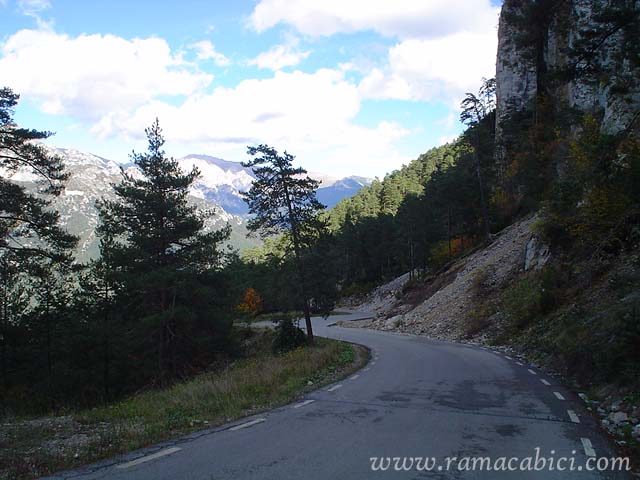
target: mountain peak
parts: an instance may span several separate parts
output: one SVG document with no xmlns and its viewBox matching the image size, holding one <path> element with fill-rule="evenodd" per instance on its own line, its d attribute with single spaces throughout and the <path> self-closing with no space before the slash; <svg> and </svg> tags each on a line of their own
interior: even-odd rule
<svg viewBox="0 0 640 480">
<path fill-rule="evenodd" d="M 240 172 L 244 170 L 250 173 L 250 170 L 243 167 L 240 162 L 235 162 L 222 159 L 217 157 L 201 154 L 190 154 L 177 160 L 180 161 L 202 161 L 208 163 L 206 164 L 214 165 L 220 168 L 225 171 L 228 171 L 236 173 Z"/>
</svg>

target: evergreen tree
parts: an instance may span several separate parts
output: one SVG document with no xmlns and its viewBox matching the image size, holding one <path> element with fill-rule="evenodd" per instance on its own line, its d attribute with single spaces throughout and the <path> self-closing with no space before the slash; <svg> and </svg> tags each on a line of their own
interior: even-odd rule
<svg viewBox="0 0 640 480">
<path fill-rule="evenodd" d="M 54 343 L 57 339 L 52 324 L 56 319 L 57 306 L 63 305 L 62 294 L 66 274 L 77 238 L 67 233 L 58 224 L 60 215 L 51 208 L 51 198 L 60 194 L 68 177 L 60 157 L 51 154 L 38 141 L 48 138 L 53 134 L 17 126 L 12 118 L 19 96 L 7 87 L 0 91 L 0 275 L 2 279 L 2 291 L 0 295 L 0 344 L 3 386 L 8 388 L 11 378 L 25 380 L 19 369 L 30 362 L 46 357 L 40 376 L 45 372 L 47 391 L 51 394 Z M 12 181 L 10 175 L 19 171 L 36 176 L 36 191 L 32 194 L 24 186 Z M 44 294 L 45 304 L 34 305 L 40 294 Z"/>
<path fill-rule="evenodd" d="M 462 111 L 460 117 L 460 121 L 469 127 L 465 134 L 470 140 L 471 145 L 473 149 L 473 155 L 477 179 L 482 217 L 484 238 L 487 240 L 491 238 L 489 216 L 487 204 L 485 196 L 485 183 L 483 179 L 481 160 L 483 138 L 487 137 L 486 132 L 481 131 L 484 124 L 483 120 L 489 116 L 495 109 L 495 96 L 496 84 L 495 79 L 483 79 L 483 83 L 477 96 L 471 93 L 467 93 L 465 98 L 461 104 Z"/>
<path fill-rule="evenodd" d="M 65 173 L 61 157 L 49 154 L 38 141 L 50 137 L 52 133 L 17 127 L 13 120 L 13 111 L 20 97 L 7 88 L 1 88 L 0 93 L 0 171 L 9 174 L 22 169 L 38 176 L 39 194 L 28 193 L 24 187 L 13 182 L 6 178 L 0 177 L 0 256 L 10 251 L 30 256 L 34 255 L 55 258 L 69 257 L 71 249 L 75 246 L 77 239 L 58 226 L 59 214 L 50 209 L 50 197 L 59 195 L 69 175 Z"/>
<path fill-rule="evenodd" d="M 256 177 L 250 190 L 243 195 L 253 217 L 248 224 L 249 231 L 260 232 L 264 237 L 285 232 L 289 235 L 297 269 L 302 307 L 304 312 L 309 343 L 313 344 L 313 334 L 310 316 L 310 295 L 305 262 L 304 250 L 323 227 L 319 219 L 319 212 L 324 208 L 316 198 L 316 190 L 320 183 L 308 177 L 305 169 L 293 167 L 292 163 L 295 157 L 285 151 L 282 156 L 273 148 L 266 145 L 256 147 L 248 147 L 248 154 L 255 158 L 243 164 L 246 168 L 252 168 Z"/>
<path fill-rule="evenodd" d="M 27 278 L 21 270 L 19 260 L 14 252 L 8 252 L 0 256 L 0 372 L 2 376 L 0 402 L 0 408 L 5 409 L 5 395 L 10 385 L 10 373 L 15 362 L 10 347 L 13 347 L 14 353 L 18 343 L 23 341 L 25 336 L 21 335 L 23 324 L 22 320 L 23 315 L 29 304 L 29 296 Z"/>
<path fill-rule="evenodd" d="M 69 309 L 73 295 L 73 286 L 71 282 L 71 271 L 72 267 L 69 262 L 60 262 L 46 258 L 41 258 L 36 261 L 29 262 L 29 291 L 31 303 L 24 315 L 29 327 L 29 333 L 30 341 L 34 342 L 36 347 L 33 359 L 40 373 L 39 378 L 44 378 L 45 383 L 38 387 L 46 393 L 50 406 L 55 407 L 63 390 L 60 380 L 66 381 L 62 374 L 56 370 L 56 364 L 65 362 L 71 353 L 64 346 L 70 320 Z"/>
<path fill-rule="evenodd" d="M 148 140 L 148 152 L 141 154 L 132 153 L 132 160 L 141 173 L 139 177 L 123 172 L 122 182 L 113 187 L 118 200 L 100 203 L 101 234 L 121 239 L 122 243 L 117 246 L 119 261 L 126 275 L 125 280 L 127 287 L 139 293 L 141 300 L 140 304 L 141 326 L 151 325 L 157 337 L 157 355 L 159 372 L 162 377 L 169 371 L 176 373 L 176 349 L 180 330 L 189 330 L 188 325 L 179 323 L 191 317 L 188 304 L 179 304 L 194 276 L 220 265 L 221 257 L 218 246 L 229 236 L 229 227 L 216 231 L 204 232 L 205 221 L 211 212 L 201 212 L 187 202 L 188 189 L 200 174 L 196 168 L 185 174 L 173 158 L 167 158 L 163 150 L 164 140 L 157 118 L 153 125 L 145 130 Z"/>
</svg>

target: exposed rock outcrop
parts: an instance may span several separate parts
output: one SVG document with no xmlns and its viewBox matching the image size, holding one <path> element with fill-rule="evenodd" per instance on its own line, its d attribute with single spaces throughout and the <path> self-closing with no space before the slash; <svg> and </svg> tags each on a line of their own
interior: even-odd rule
<svg viewBox="0 0 640 480">
<path fill-rule="evenodd" d="M 636 21 L 620 13 L 623 4 L 637 15 L 640 8 L 640 2 L 609 2 L 605 0 L 560 0 L 541 2 L 533 0 L 505 0 L 500 17 L 496 73 L 497 101 L 496 132 L 498 164 L 508 155 L 511 140 L 508 119 L 511 114 L 528 111 L 535 117 L 536 100 L 543 98 L 555 106 L 590 113 L 600 119 L 603 133 L 616 134 L 638 123 L 637 119 L 640 108 L 640 62 L 637 57 L 638 51 L 634 35 L 638 35 Z"/>
</svg>

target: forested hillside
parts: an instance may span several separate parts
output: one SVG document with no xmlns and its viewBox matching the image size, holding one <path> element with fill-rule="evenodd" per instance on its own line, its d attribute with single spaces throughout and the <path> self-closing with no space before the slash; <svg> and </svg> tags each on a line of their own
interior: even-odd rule
<svg viewBox="0 0 640 480">
<path fill-rule="evenodd" d="M 186 202 L 187 191 L 200 175 L 197 169 L 185 173 L 161 150 L 164 140 L 157 122 L 148 132 L 149 152 L 132 156 L 145 178 L 126 175 L 100 207 L 100 257 L 87 265 L 74 264 L 71 252 L 76 240 L 59 227 L 59 215 L 49 208 L 67 178 L 62 160 L 34 143 L 50 134 L 19 128 L 12 120 L 18 96 L 5 88 L 0 99 L 0 127 L 3 169 L 15 171 L 21 163 L 37 167 L 41 190 L 33 195 L 11 181 L 1 179 L 0 250 L 3 406 L 19 409 L 27 397 L 35 410 L 61 406 L 71 400 L 87 404 L 116 397 L 144 385 L 169 382 L 211 365 L 220 355 L 233 355 L 238 339 L 232 325 L 234 319 L 250 320 L 261 313 L 328 314 L 339 298 L 362 292 L 407 272 L 414 286 L 425 286 L 454 260 L 490 244 L 500 230 L 536 211 L 534 229 L 539 241 L 549 247 L 553 260 L 544 269 L 504 287 L 514 294 L 510 335 L 523 338 L 551 312 L 576 302 L 578 293 L 604 280 L 626 257 L 634 264 L 618 283 L 631 283 L 631 294 L 636 293 L 640 211 L 640 102 L 638 95 L 640 64 L 640 8 L 636 2 L 611 3 L 591 0 L 531 2 L 506 1 L 501 16 L 496 79 L 486 79 L 460 104 L 460 119 L 466 128 L 456 141 L 428 151 L 410 163 L 323 212 L 315 197 L 318 184 L 292 163 L 294 158 L 263 145 L 249 148 L 250 155 L 265 152 L 266 160 L 250 165 L 265 169 L 263 183 L 255 182 L 245 196 L 252 218 L 250 231 L 265 238 L 264 246 L 240 254 L 220 249 L 228 230 L 203 231 L 208 213 Z M 618 330 L 617 345 L 639 366 L 638 302 L 632 298 L 614 318 L 600 322 L 602 337 Z M 300 345 L 304 336 L 288 321 L 279 345 Z M 498 304 L 478 305 L 477 323 L 494 314 Z M 573 351 L 571 361 L 584 366 L 589 359 Z M 567 330 L 585 331 L 573 316 Z M 637 371 L 635 366 L 619 376 L 627 379 Z M 612 371 L 619 359 L 606 363 Z"/>
<path fill-rule="evenodd" d="M 504 215 L 496 201 L 490 197 L 496 186 L 494 151 L 495 114 L 494 107 L 495 82 L 487 79 L 477 95 L 468 93 L 461 115 L 470 128 L 456 141 L 430 150 L 405 166 L 364 188 L 351 198 L 342 201 L 322 216 L 331 237 L 323 244 L 324 268 L 331 270 L 342 295 L 360 291 L 405 272 L 418 275 L 438 268 L 453 258 L 487 239 L 490 231 L 499 229 L 509 221 L 514 212 Z M 265 267 L 275 257 L 286 258 L 287 236 L 279 240 L 244 254 L 245 261 Z M 269 276 L 277 277 L 280 264 L 276 262 Z"/>
<path fill-rule="evenodd" d="M 461 104 L 460 118 L 468 127 L 455 143 L 432 149 L 401 169 L 374 183 L 325 214 L 332 238 L 324 248 L 325 270 L 331 268 L 343 296 L 358 294 L 407 272 L 410 279 L 399 302 L 421 302 L 450 282 L 455 259 L 491 243 L 497 233 L 514 224 L 536 212 L 535 221 L 526 220 L 533 244 L 551 252 L 551 260 L 541 269 L 521 273 L 496 284 L 490 271 L 479 272 L 464 294 L 477 299 L 463 330 L 472 337 L 493 326 L 494 341 L 523 345 L 585 382 L 636 384 L 640 367 L 638 300 L 640 221 L 640 104 L 638 89 L 640 78 L 640 8 L 636 2 L 572 1 L 524 2 L 506 1 L 500 20 L 497 78 L 484 81 L 476 94 L 469 93 Z M 267 268 L 270 259 L 286 257 L 286 237 L 246 256 L 245 262 Z M 524 248 L 521 263 L 512 265 L 516 271 L 524 272 Z M 477 257 L 490 254 L 479 249 Z"/>
<path fill-rule="evenodd" d="M 505 2 L 500 23 L 494 162 L 481 163 L 493 241 L 483 242 L 481 227 L 478 190 L 463 190 L 462 183 L 451 182 L 432 207 L 415 218 L 440 219 L 422 232 L 441 232 L 417 249 L 427 267 L 423 276 L 400 287 L 397 281 L 377 291 L 371 304 L 379 310 L 379 316 L 368 325 L 376 328 L 422 334 L 450 340 L 480 341 L 517 348 L 612 404 L 615 395 L 631 412 L 640 376 L 640 305 L 638 295 L 640 284 L 640 102 L 637 95 L 640 78 L 639 43 L 640 8 L 633 2 L 613 5 L 600 2 L 513 2 Z M 397 244 L 379 249 L 383 255 L 390 255 L 397 274 L 407 271 L 411 243 L 396 236 Z M 417 186 L 416 206 L 422 205 L 444 177 L 433 175 Z M 445 171 L 459 182 L 463 179 L 465 155 L 458 150 Z M 386 221 L 397 222 L 389 231 L 399 233 L 403 224 L 419 231 L 422 223 L 403 221 L 403 207 Z M 452 221 L 454 235 L 447 235 L 449 209 L 469 219 L 469 223 Z M 357 209 L 346 201 L 336 228 L 352 227 L 346 212 Z M 604 426 L 631 441 L 625 425 L 606 420 Z M 457 144 L 474 149 L 469 130 Z M 438 243 L 450 238 L 455 247 L 450 252 Z M 465 192 L 473 195 L 458 204 L 455 197 Z M 464 245 L 479 247 L 472 253 L 460 252 Z M 490 144 L 491 130 L 478 131 Z M 459 258 L 439 270 L 443 262 L 459 254 Z M 363 243 L 356 243 L 361 252 L 367 251 Z M 371 275 L 374 282 L 385 275 Z M 536 265 L 538 254 L 545 258 Z M 371 198 L 379 202 L 380 192 Z"/>
</svg>

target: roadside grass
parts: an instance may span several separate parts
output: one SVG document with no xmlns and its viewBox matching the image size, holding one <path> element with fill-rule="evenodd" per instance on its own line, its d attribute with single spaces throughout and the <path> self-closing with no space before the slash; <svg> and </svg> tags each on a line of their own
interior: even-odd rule
<svg viewBox="0 0 640 480">
<path fill-rule="evenodd" d="M 359 346 L 317 337 L 316 346 L 298 349 L 282 355 L 271 354 L 272 332 L 260 332 L 259 348 L 255 356 L 237 361 L 224 371 L 207 373 L 165 389 L 146 391 L 114 404 L 61 416 L 3 422 L 0 428 L 0 478 L 13 480 L 33 478 L 72 468 L 169 439 L 220 425 L 268 409 L 289 403 L 304 393 L 349 375 L 366 363 L 368 356 L 367 350 Z"/>
</svg>

